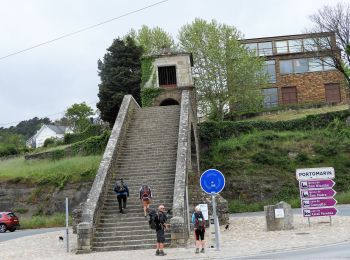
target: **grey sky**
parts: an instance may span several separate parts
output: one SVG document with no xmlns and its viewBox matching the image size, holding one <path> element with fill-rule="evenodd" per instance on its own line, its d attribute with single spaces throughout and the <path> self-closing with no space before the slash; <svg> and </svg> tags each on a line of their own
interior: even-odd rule
<svg viewBox="0 0 350 260">
<path fill-rule="evenodd" d="M 169 0 L 169 1 L 146 10 L 111 22 L 98 27 L 17 55 L 0 60 L 0 127 L 9 127 L 5 123 L 17 122 L 35 117 L 42 117 L 47 116 L 53 119 L 61 117 L 65 109 L 74 103 L 86 102 L 93 107 L 98 100 L 97 96 L 99 79 L 97 72 L 97 60 L 102 57 L 115 38 L 125 35 L 131 28 L 138 29 L 144 24 L 152 27 L 159 26 L 176 37 L 178 31 L 182 25 L 192 22 L 196 17 L 208 20 L 215 19 L 219 22 L 235 26 L 248 38 L 294 34 L 302 33 L 304 29 L 310 25 L 308 15 L 312 14 L 324 5 L 331 5 L 336 4 L 336 0 L 186 0 Z M 134 0 L 130 1 L 102 0 L 62 0 L 58 1 L 40 0 L 0 0 L 0 57 L 41 43 L 124 14 L 159 1 L 155 0 Z"/>
</svg>

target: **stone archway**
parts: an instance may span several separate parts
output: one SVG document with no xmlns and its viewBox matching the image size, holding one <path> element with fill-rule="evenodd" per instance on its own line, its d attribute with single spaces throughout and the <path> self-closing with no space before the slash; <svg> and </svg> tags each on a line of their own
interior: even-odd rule
<svg viewBox="0 0 350 260">
<path fill-rule="evenodd" d="M 166 106 L 175 105 L 179 105 L 179 102 L 177 100 L 170 98 L 168 98 L 164 100 L 158 105 L 161 106 Z"/>
</svg>

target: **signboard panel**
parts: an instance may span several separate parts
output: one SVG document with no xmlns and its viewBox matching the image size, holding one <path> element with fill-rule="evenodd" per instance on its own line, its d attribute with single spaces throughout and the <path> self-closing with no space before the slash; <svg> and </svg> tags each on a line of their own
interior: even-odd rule
<svg viewBox="0 0 350 260">
<path fill-rule="evenodd" d="M 197 205 L 199 206 L 205 220 L 208 220 L 209 219 L 208 214 L 208 205 L 206 204 L 201 204 Z"/>
<path fill-rule="evenodd" d="M 302 189 L 321 189 L 328 188 L 328 189 L 332 188 L 335 184 L 336 183 L 332 180 L 312 180 L 310 181 L 299 181 L 299 188 Z"/>
<path fill-rule="evenodd" d="M 307 198 L 320 198 L 333 197 L 336 193 L 336 191 L 332 189 L 324 189 L 322 190 L 301 190 L 300 192 L 300 196 L 302 199 Z"/>
<path fill-rule="evenodd" d="M 322 168 L 315 168 L 297 169 L 296 172 L 296 176 L 297 180 L 310 180 L 315 179 L 320 180 L 331 179 L 335 178 L 335 172 L 333 167 L 324 167 Z"/>
<path fill-rule="evenodd" d="M 337 209 L 333 207 L 329 208 L 323 208 L 307 209 L 303 209 L 303 216 L 306 217 L 314 217 L 327 216 L 331 216 L 336 215 L 337 211 Z"/>
<path fill-rule="evenodd" d="M 316 199 L 304 200 L 304 198 L 301 202 L 303 203 L 301 204 L 303 208 L 308 208 L 323 207 L 327 207 L 334 206 L 338 203 L 337 202 L 334 198 L 327 198 L 323 199 Z"/>
</svg>

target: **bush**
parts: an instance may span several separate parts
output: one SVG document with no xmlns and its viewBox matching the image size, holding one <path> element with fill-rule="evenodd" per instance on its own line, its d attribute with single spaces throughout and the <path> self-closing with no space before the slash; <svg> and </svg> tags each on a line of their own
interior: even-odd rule
<svg viewBox="0 0 350 260">
<path fill-rule="evenodd" d="M 226 139 L 232 137 L 236 137 L 240 135 L 253 132 L 255 130 L 269 130 L 280 131 L 303 130 L 309 130 L 323 128 L 327 127 L 332 121 L 337 118 L 343 122 L 350 114 L 348 110 L 314 115 L 309 115 L 304 118 L 286 121 L 271 122 L 263 121 L 248 121 L 237 122 L 233 121 L 213 122 L 206 122 L 199 124 L 199 136 L 202 143 L 208 145 L 221 139 Z"/>
<path fill-rule="evenodd" d="M 49 138 L 45 139 L 43 147 L 44 145 L 44 147 L 53 146 L 51 145 L 55 144 L 55 139 L 53 138 Z"/>
<path fill-rule="evenodd" d="M 74 143 L 85 140 L 90 137 L 95 136 L 97 136 L 101 134 L 101 126 L 99 125 L 90 125 L 86 130 L 80 133 L 71 134 L 69 133 L 65 134 L 64 139 L 64 144 L 69 144 Z"/>
<path fill-rule="evenodd" d="M 110 132 L 105 131 L 102 135 L 98 136 L 94 136 L 87 139 L 86 140 L 75 143 L 70 147 L 72 155 L 77 155 L 77 154 L 86 156 L 87 155 L 100 154 L 104 151 L 110 136 Z"/>
<path fill-rule="evenodd" d="M 21 152 L 17 150 L 15 146 L 11 145 L 8 145 L 4 146 L 0 146 L 0 157 L 6 156 L 15 155 L 20 153 Z"/>
</svg>

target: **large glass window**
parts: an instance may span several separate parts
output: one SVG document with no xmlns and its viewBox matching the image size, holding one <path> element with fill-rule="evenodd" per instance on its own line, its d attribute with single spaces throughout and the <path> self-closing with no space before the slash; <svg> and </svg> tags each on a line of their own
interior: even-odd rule
<svg viewBox="0 0 350 260">
<path fill-rule="evenodd" d="M 308 52 L 309 51 L 317 51 L 317 46 L 315 40 L 311 38 L 307 38 L 309 39 L 305 39 L 303 40 L 304 44 L 304 51 Z"/>
<path fill-rule="evenodd" d="M 320 59 L 316 58 L 310 58 L 309 60 L 308 58 L 309 67 L 309 71 L 314 72 L 321 71 L 323 70 L 322 65 L 322 61 Z"/>
<path fill-rule="evenodd" d="M 249 44 L 245 44 L 245 45 L 247 49 L 247 50 L 252 51 L 257 54 L 257 43 L 247 43 Z"/>
<path fill-rule="evenodd" d="M 290 40 L 288 41 L 289 47 L 289 52 L 291 53 L 295 53 L 302 52 L 302 41 L 300 40 Z"/>
<path fill-rule="evenodd" d="M 264 67 L 265 71 L 269 76 L 269 82 L 271 83 L 275 83 L 276 81 L 276 75 L 275 64 L 275 60 L 267 60 L 269 61 L 265 61 L 265 65 Z"/>
<path fill-rule="evenodd" d="M 278 105 L 278 92 L 277 88 L 269 88 L 267 89 L 263 89 L 262 92 L 264 99 L 264 107 L 269 108 L 269 107 L 273 107 Z"/>
<path fill-rule="evenodd" d="M 272 55 L 272 42 L 260 42 L 262 43 L 258 43 L 258 46 L 259 56 L 263 56 Z"/>
<path fill-rule="evenodd" d="M 276 48 L 276 52 L 279 53 L 286 53 L 288 52 L 288 48 L 287 41 L 277 41 L 275 42 Z"/>
<path fill-rule="evenodd" d="M 331 70 L 335 69 L 335 67 L 333 59 L 330 57 L 326 57 L 324 58 L 323 59 L 323 69 L 326 70 Z"/>
<path fill-rule="evenodd" d="M 294 62 L 294 73 L 304 73 L 308 71 L 308 63 L 307 59 L 295 59 Z"/>
<path fill-rule="evenodd" d="M 293 60 L 281 60 L 280 63 L 280 74 L 288 74 L 293 73 Z"/>
</svg>

